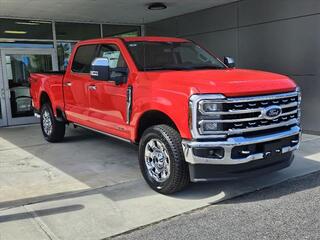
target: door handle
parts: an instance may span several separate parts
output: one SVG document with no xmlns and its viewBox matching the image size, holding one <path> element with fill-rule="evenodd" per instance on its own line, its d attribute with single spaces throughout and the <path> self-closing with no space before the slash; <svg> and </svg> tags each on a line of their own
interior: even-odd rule
<svg viewBox="0 0 320 240">
<path fill-rule="evenodd" d="M 65 85 L 63 86 L 71 87 L 72 85 L 72 83 L 71 82 L 67 82 L 63 84 Z"/>
<path fill-rule="evenodd" d="M 96 91 L 97 87 L 94 85 L 89 85 L 88 88 L 88 90 L 92 91 Z"/>
</svg>

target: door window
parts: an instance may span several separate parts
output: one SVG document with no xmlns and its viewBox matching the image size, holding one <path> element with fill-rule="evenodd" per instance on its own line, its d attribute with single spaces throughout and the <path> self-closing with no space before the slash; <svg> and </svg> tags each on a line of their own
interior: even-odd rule
<svg viewBox="0 0 320 240">
<path fill-rule="evenodd" d="M 91 64 L 95 57 L 97 45 L 83 45 L 85 46 L 81 46 L 78 48 L 73 61 L 72 66 L 72 71 L 76 73 L 89 73 Z"/>
<path fill-rule="evenodd" d="M 110 72 L 110 77 L 112 80 L 116 80 L 118 78 L 124 78 L 125 82 L 127 77 L 126 71 L 127 72 L 128 67 L 122 54 L 119 48 L 115 45 L 102 45 L 99 50 L 98 55 L 99 58 L 107 58 L 109 62 Z"/>
<path fill-rule="evenodd" d="M 103 58 L 107 58 L 109 61 L 109 65 L 111 69 L 118 68 L 127 68 L 127 65 L 119 49 L 116 45 L 102 45 L 100 48 L 98 55 L 98 57 Z"/>
</svg>

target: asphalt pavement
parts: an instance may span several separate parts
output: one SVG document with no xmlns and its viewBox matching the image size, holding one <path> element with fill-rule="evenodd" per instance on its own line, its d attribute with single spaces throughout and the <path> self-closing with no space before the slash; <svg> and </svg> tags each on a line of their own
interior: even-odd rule
<svg viewBox="0 0 320 240">
<path fill-rule="evenodd" d="M 171 239 L 180 240 L 195 239 L 200 240 L 205 239 L 209 240 L 218 239 L 226 240 L 231 239 L 241 240 L 243 239 L 268 240 L 275 239 L 279 240 L 286 239 L 311 239 L 313 240 L 320 239 L 320 172 L 288 181 L 272 187 L 204 208 L 200 210 L 193 211 L 146 227 L 135 231 L 112 238 L 115 240 L 144 240 L 142 239 L 153 240 Z"/>
</svg>

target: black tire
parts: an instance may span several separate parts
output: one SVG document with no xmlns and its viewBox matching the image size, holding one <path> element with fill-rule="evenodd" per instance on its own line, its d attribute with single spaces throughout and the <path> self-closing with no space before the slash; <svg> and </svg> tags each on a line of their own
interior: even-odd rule
<svg viewBox="0 0 320 240">
<path fill-rule="evenodd" d="M 182 147 L 180 134 L 176 130 L 169 126 L 165 125 L 157 125 L 149 128 L 145 131 L 140 141 L 139 148 L 139 160 L 140 168 L 142 172 L 144 178 L 151 188 L 160 193 L 165 194 L 171 194 L 182 190 L 188 186 L 190 182 L 189 172 L 188 165 L 185 160 Z M 146 161 L 145 160 L 145 151 L 148 143 L 154 139 L 159 140 L 166 147 L 166 152 L 170 159 L 170 173 L 167 179 L 163 182 L 156 181 L 149 173 Z"/>
<path fill-rule="evenodd" d="M 65 123 L 57 121 L 53 113 L 53 111 L 50 104 L 46 103 L 42 106 L 41 110 L 41 114 L 40 119 L 42 132 L 45 139 L 49 142 L 59 142 L 63 140 L 65 133 Z M 49 117 L 50 121 L 51 121 L 52 129 L 50 132 L 47 131 L 44 126 L 45 124 L 44 119 Z"/>
</svg>

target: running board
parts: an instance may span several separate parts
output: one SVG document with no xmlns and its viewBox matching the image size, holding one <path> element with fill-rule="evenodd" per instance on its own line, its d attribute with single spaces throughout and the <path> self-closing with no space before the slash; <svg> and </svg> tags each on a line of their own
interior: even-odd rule
<svg viewBox="0 0 320 240">
<path fill-rule="evenodd" d="M 73 125 L 84 128 L 85 129 L 91 130 L 91 131 L 99 133 L 110 137 L 115 138 L 122 141 L 129 143 L 133 143 L 129 140 L 124 138 L 111 134 L 100 131 L 86 126 L 80 124 L 74 123 L 72 123 Z"/>
</svg>

